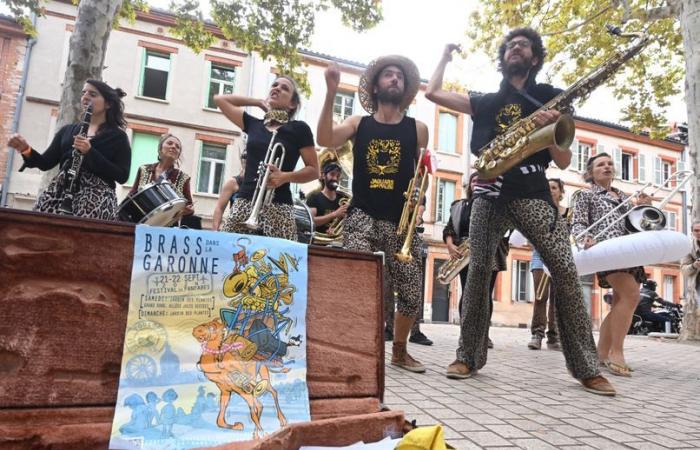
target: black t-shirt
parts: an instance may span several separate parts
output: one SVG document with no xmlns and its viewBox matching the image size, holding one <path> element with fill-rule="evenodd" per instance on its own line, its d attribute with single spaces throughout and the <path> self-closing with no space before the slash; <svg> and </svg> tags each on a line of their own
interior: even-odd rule
<svg viewBox="0 0 700 450">
<path fill-rule="evenodd" d="M 309 194 L 306 198 L 306 204 L 311 208 L 316 208 L 316 216 L 323 216 L 331 213 L 340 207 L 340 201 L 346 196 L 336 191 L 336 198 L 332 201 L 321 191 L 317 191 Z M 316 231 L 323 233 L 327 232 L 330 222 L 316 227 Z"/>
<path fill-rule="evenodd" d="M 94 174 L 114 188 L 117 183 L 125 183 L 129 177 L 131 161 L 131 149 L 128 138 L 125 132 L 118 128 L 107 128 L 97 133 L 91 140 L 91 150 L 84 156 L 81 168 Z M 24 158 L 24 163 L 19 171 L 23 171 L 25 167 L 38 168 L 43 171 L 49 170 L 59 164 L 62 169 L 71 163 L 74 137 L 80 130 L 80 124 L 71 124 L 63 127 L 56 133 L 50 145 L 42 155 L 33 149 L 29 156 Z"/>
<path fill-rule="evenodd" d="M 404 194 L 414 173 L 417 156 L 417 135 L 415 119 L 406 116 L 397 124 L 385 124 L 377 122 L 372 116 L 365 116 L 361 120 L 356 133 L 353 149 L 353 180 L 352 187 L 353 197 L 351 206 L 361 209 L 371 217 L 380 220 L 387 220 L 395 223 L 399 223 L 405 199 Z"/>
<path fill-rule="evenodd" d="M 238 197 L 250 200 L 253 196 L 256 187 L 259 163 L 264 160 L 272 137 L 272 132 L 265 127 L 263 120 L 253 117 L 244 111 L 243 117 L 244 127 L 243 131 L 247 134 L 246 151 L 247 155 L 245 173 L 245 177 L 238 192 Z M 313 135 L 310 128 L 305 122 L 292 120 L 278 128 L 275 141 L 283 144 L 286 152 L 281 170 L 287 172 L 294 171 L 300 156 L 299 150 L 306 147 L 311 147 L 315 146 Z M 274 193 L 273 202 L 279 203 L 294 204 L 289 184 L 287 183 L 275 189 Z"/>
<path fill-rule="evenodd" d="M 515 89 L 505 78 L 498 92 L 487 94 L 470 94 L 470 103 L 472 110 L 473 129 L 471 143 L 471 152 L 479 157 L 479 150 L 496 137 L 504 132 L 515 122 L 532 114 L 540 107 Z M 552 160 L 548 150 L 544 149 L 532 155 L 502 175 L 493 180 L 480 180 L 474 192 L 478 196 L 482 195 L 508 200 L 518 198 L 537 198 L 552 202 L 545 171 Z M 524 89 L 528 95 L 543 104 L 549 101 L 562 91 L 548 84 L 539 84 L 529 79 Z"/>
</svg>

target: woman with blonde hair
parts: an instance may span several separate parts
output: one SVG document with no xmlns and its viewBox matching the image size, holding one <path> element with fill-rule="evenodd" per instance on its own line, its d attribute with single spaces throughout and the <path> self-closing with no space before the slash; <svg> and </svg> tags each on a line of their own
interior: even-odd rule
<svg viewBox="0 0 700 450">
<path fill-rule="evenodd" d="M 611 185 L 616 176 L 612 158 L 606 153 L 600 153 L 588 159 L 584 180 L 590 183 L 590 188 L 581 190 L 575 205 L 572 223 L 572 233 L 580 238 L 578 244 L 587 249 L 600 241 L 627 235 L 624 220 L 618 219 L 632 207 L 631 202 L 617 209 L 607 220 L 603 220 L 583 235 L 584 231 L 628 198 L 626 194 Z M 631 371 L 624 358 L 624 340 L 630 325 L 635 308 L 639 302 L 640 284 L 646 280 L 646 275 L 643 267 L 636 266 L 597 273 L 599 287 L 606 289 L 612 288 L 613 294 L 611 309 L 601 325 L 597 348 L 599 359 L 613 375 L 630 377 Z M 637 200 L 636 204 L 651 204 L 651 197 L 642 193 Z"/>
</svg>

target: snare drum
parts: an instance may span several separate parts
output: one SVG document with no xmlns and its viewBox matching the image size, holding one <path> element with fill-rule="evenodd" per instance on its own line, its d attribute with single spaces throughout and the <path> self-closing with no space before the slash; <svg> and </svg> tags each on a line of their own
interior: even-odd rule
<svg viewBox="0 0 700 450">
<path fill-rule="evenodd" d="M 308 244 L 310 244 L 314 233 L 314 229 L 315 229 L 312 215 L 310 210 L 303 201 L 295 200 L 293 206 L 296 225 L 297 226 L 298 242 Z"/>
<path fill-rule="evenodd" d="M 121 204 L 118 210 L 118 216 L 121 221 L 158 226 L 170 226 L 178 220 L 180 212 L 186 207 L 186 200 L 179 195 L 170 182 L 164 181 L 159 183 L 150 183 L 132 195 L 128 196 Z"/>
</svg>

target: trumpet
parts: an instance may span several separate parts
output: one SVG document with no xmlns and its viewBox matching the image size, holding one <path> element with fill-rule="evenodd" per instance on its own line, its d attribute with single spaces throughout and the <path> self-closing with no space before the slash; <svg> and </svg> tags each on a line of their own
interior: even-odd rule
<svg viewBox="0 0 700 450">
<path fill-rule="evenodd" d="M 274 188 L 267 188 L 267 184 L 270 172 L 270 165 L 273 165 L 279 169 L 281 169 L 286 153 L 286 149 L 282 143 L 274 143 L 278 131 L 274 129 L 265 158 L 258 166 L 257 178 L 257 182 L 252 201 L 252 209 L 250 215 L 244 224 L 249 230 L 256 230 L 260 229 L 259 216 L 262 207 L 270 204 L 274 196 Z"/>
<path fill-rule="evenodd" d="M 467 237 L 463 242 L 458 245 L 457 249 L 462 256 L 457 258 L 451 258 L 441 266 L 438 272 L 437 280 L 440 284 L 447 285 L 470 263 L 470 242 Z"/>
<path fill-rule="evenodd" d="M 414 176 L 411 180 L 404 196 L 406 200 L 402 212 L 399 224 L 397 228 L 397 236 L 402 235 L 405 231 L 406 235 L 401 250 L 393 255 L 401 262 L 409 262 L 414 258 L 411 254 L 411 246 L 418 218 L 419 208 L 422 203 L 427 185 L 428 177 L 429 173 L 424 161 L 427 151 L 424 147 L 421 151 Z"/>
</svg>

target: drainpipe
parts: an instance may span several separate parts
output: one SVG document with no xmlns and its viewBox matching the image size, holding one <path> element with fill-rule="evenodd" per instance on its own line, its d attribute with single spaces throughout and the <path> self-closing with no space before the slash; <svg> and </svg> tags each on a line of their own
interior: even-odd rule
<svg viewBox="0 0 700 450">
<path fill-rule="evenodd" d="M 23 72 L 17 96 L 16 104 L 16 108 L 13 119 L 11 134 L 17 133 L 19 126 L 19 122 L 24 98 L 29 70 L 29 64 L 32 49 L 36 42 L 36 38 L 28 38 L 27 47 L 24 58 Z M 0 207 L 6 207 L 9 188 L 15 154 L 18 153 L 12 148 L 8 148 L 9 152 L 5 177 L 2 184 L 2 190 L 0 198 Z M 32 13 L 32 24 L 36 29 L 37 16 Z"/>
</svg>

